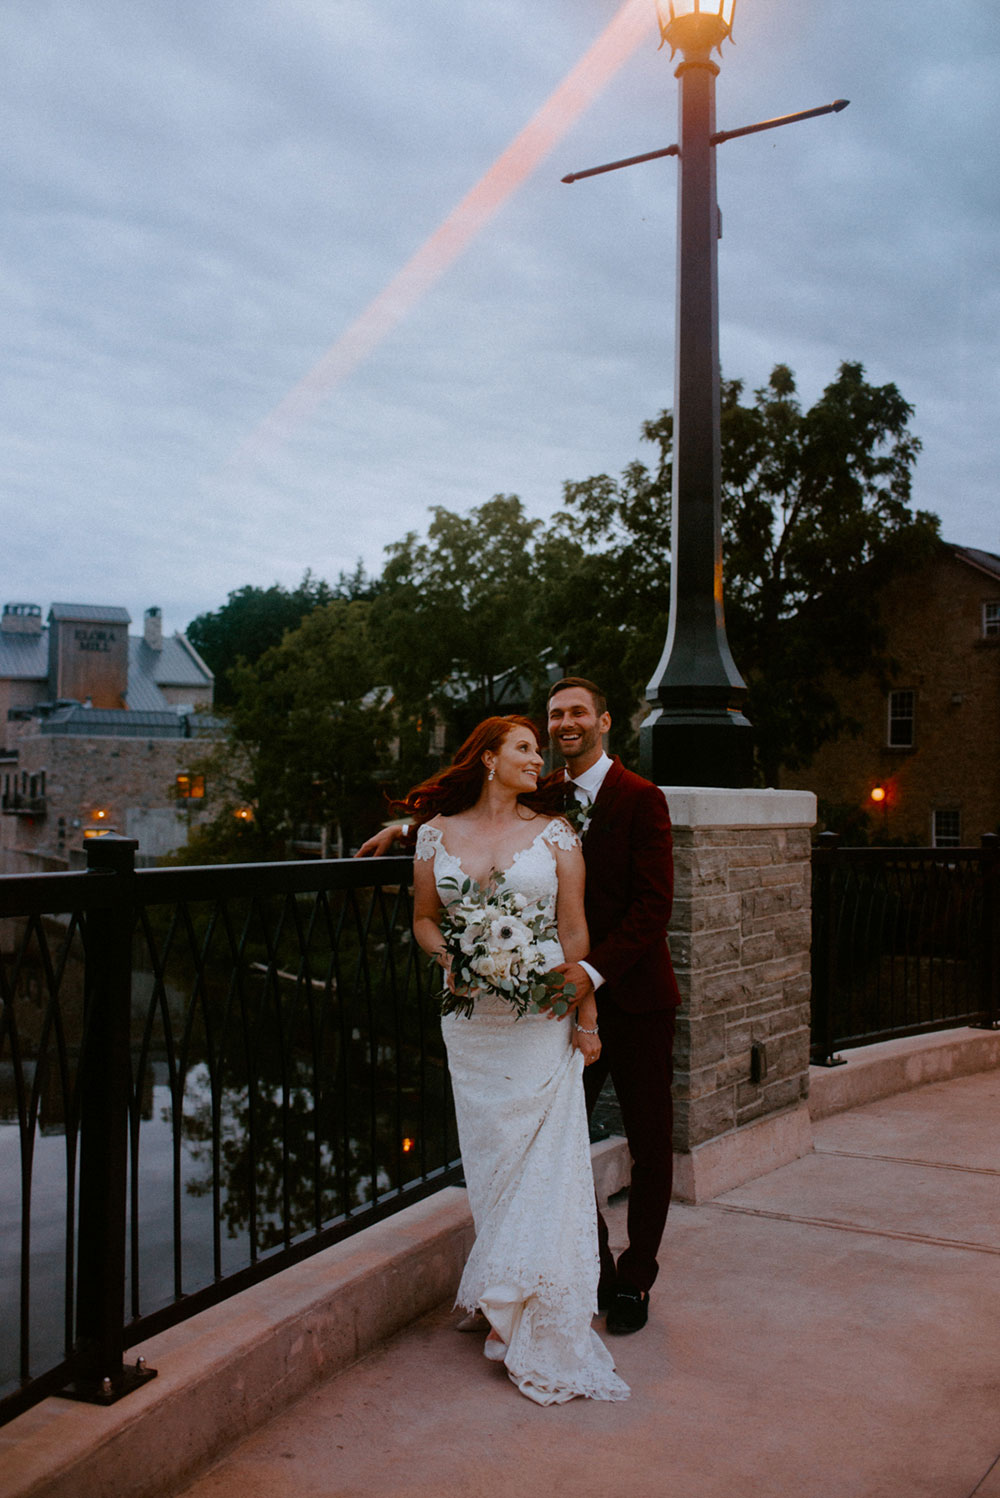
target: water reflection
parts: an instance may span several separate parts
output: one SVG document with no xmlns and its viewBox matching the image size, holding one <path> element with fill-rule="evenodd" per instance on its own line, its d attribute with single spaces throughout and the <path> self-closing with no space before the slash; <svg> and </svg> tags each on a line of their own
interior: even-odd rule
<svg viewBox="0 0 1000 1498">
<path fill-rule="evenodd" d="M 310 895 L 277 900 L 145 911 L 133 950 L 130 1226 L 129 1313 L 146 1314 L 396 1190 L 457 1155 L 440 1033 L 412 962 L 406 908 L 381 921 L 327 898 Z M 35 1374 L 63 1358 L 68 1330 L 66 1254 L 67 1224 L 76 1218 L 76 1074 L 83 1022 L 83 941 L 74 921 L 0 922 L 0 1295 L 11 1310 L 19 1304 L 23 1267 L 30 1267 L 30 1371 Z M 0 1393 L 17 1379 L 18 1317 L 6 1313 L 0 1323 Z M 30 1249 L 22 1258 L 21 1213 L 27 1212 Z"/>
</svg>

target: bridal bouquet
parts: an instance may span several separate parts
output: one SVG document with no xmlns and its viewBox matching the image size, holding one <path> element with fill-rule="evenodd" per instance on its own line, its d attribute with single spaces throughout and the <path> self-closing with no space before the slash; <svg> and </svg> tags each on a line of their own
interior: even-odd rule
<svg viewBox="0 0 1000 1498">
<path fill-rule="evenodd" d="M 564 975 L 547 971 L 550 961 L 540 944 L 556 939 L 556 929 L 539 904 L 506 887 L 503 873 L 496 875 L 485 890 L 474 880 L 441 879 L 440 887 L 454 889 L 454 897 L 445 901 L 441 924 L 456 992 L 446 988 L 442 996 L 442 1012 L 472 1015 L 476 991 L 487 991 L 506 999 L 518 1017 L 551 1008 L 557 1015 L 564 1015 L 575 992 L 575 985 L 565 983 Z"/>
</svg>

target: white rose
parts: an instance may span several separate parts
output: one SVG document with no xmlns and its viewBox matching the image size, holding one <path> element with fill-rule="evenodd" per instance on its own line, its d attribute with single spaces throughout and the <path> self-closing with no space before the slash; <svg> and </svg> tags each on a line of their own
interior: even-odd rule
<svg viewBox="0 0 1000 1498">
<path fill-rule="evenodd" d="M 495 954 L 493 959 L 495 971 L 495 978 L 500 979 L 508 979 L 512 976 L 513 956 L 509 951 L 500 951 Z"/>
</svg>

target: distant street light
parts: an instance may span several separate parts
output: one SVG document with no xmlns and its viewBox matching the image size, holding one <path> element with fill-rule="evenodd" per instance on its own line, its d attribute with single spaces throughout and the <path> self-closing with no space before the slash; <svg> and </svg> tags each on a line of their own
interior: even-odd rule
<svg viewBox="0 0 1000 1498">
<path fill-rule="evenodd" d="M 678 66 L 680 138 L 679 144 L 563 177 L 565 183 L 664 156 L 679 156 L 677 287 L 672 470 L 673 479 L 670 612 L 665 647 L 646 694 L 652 710 L 639 730 L 641 771 L 657 784 L 746 787 L 753 783 L 753 730 L 742 709 L 748 692 L 729 649 L 724 620 L 721 515 L 721 437 L 718 278 L 718 240 L 721 234 L 716 188 L 715 147 L 729 139 L 845 108 L 847 100 L 726 132 L 715 131 L 715 80 L 720 68 L 710 55 L 731 38 L 737 0 L 696 0 L 656 0 L 661 39 L 683 58 Z"/>
</svg>

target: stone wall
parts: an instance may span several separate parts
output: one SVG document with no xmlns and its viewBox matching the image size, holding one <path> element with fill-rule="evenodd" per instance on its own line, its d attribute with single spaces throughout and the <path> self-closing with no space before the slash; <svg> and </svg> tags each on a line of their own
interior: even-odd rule
<svg viewBox="0 0 1000 1498">
<path fill-rule="evenodd" d="M 806 792 L 665 789 L 674 826 L 675 897 L 669 941 L 682 998 L 675 1054 L 675 1140 L 677 1195 L 692 1200 L 704 1199 L 781 1162 L 775 1156 L 795 1158 L 812 1147 L 805 1101 L 809 1075 L 811 827 L 815 819 L 815 798 Z M 755 1047 L 760 1076 L 752 1075 Z"/>
<path fill-rule="evenodd" d="M 17 773 L 40 777 L 44 771 L 46 814 L 38 817 L 5 816 L 0 827 L 0 873 L 27 872 L 65 866 L 82 847 L 84 828 L 104 825 L 139 838 L 138 862 L 153 860 L 186 842 L 188 824 L 204 817 L 204 801 L 179 802 L 172 798 L 177 776 L 204 753 L 204 742 L 192 740 L 43 735 L 30 723 L 16 741 L 18 753 Z"/>
</svg>

